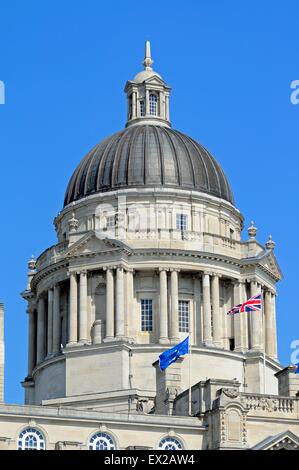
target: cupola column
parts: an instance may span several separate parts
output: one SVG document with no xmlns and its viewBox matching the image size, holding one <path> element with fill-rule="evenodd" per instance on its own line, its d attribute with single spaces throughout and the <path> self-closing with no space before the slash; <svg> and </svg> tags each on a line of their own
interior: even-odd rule
<svg viewBox="0 0 299 470">
<path fill-rule="evenodd" d="M 175 344 L 176 343 L 178 342 L 179 338 L 179 329 L 178 306 L 178 270 L 172 268 L 171 273 L 171 325 L 171 330 L 170 334 L 171 338 L 171 343 Z"/>
<path fill-rule="evenodd" d="M 135 119 L 137 115 L 137 105 L 136 107 L 137 103 L 136 96 L 136 91 L 133 91 L 132 94 L 132 119 Z"/>
<path fill-rule="evenodd" d="M 215 274 L 212 277 L 211 287 L 212 293 L 212 307 L 213 329 L 213 342 L 216 347 L 220 347 L 222 346 L 221 339 L 221 321 L 220 310 L 219 287 L 219 275 Z"/>
<path fill-rule="evenodd" d="M 251 336 L 251 350 L 262 350 L 262 311 L 257 311 L 250 312 L 250 316 Z M 250 287 L 251 297 L 258 294 L 260 290 L 258 283 L 253 279 L 250 283 Z"/>
<path fill-rule="evenodd" d="M 36 312 L 34 308 L 30 306 L 29 306 L 28 310 L 27 310 L 29 322 L 28 335 L 28 376 L 31 377 L 33 369 L 34 369 L 35 365 L 35 348 L 36 326 Z"/>
<path fill-rule="evenodd" d="M 168 333 L 168 304 L 167 300 L 168 296 L 167 287 L 167 271 L 161 267 L 159 271 L 160 283 L 160 303 L 159 332 L 159 340 L 160 344 L 165 344 L 169 342 Z"/>
<path fill-rule="evenodd" d="M 120 266 L 117 267 L 116 284 L 116 337 L 125 337 L 124 306 L 124 269 Z"/>
<path fill-rule="evenodd" d="M 78 291 L 77 272 L 70 272 L 70 282 L 69 305 L 69 314 L 68 321 L 69 319 L 68 332 L 69 335 L 68 340 L 68 346 L 71 346 L 77 343 L 78 339 L 78 335 L 77 331 L 78 325 Z"/>
<path fill-rule="evenodd" d="M 105 339 L 110 340 L 114 338 L 114 276 L 112 268 L 107 268 L 106 271 L 106 335 Z"/>
<path fill-rule="evenodd" d="M 60 287 L 57 283 L 54 287 L 53 300 L 53 351 L 52 349 L 53 354 L 57 354 L 60 352 L 61 336 L 61 331 L 60 310 Z"/>
<path fill-rule="evenodd" d="M 47 356 L 51 355 L 52 351 L 53 343 L 53 289 L 49 289 L 48 292 L 48 316 L 47 337 Z"/>
<path fill-rule="evenodd" d="M 83 270 L 80 274 L 80 294 L 79 317 L 79 341 L 82 345 L 87 343 L 87 271 Z"/>
<path fill-rule="evenodd" d="M 212 346 L 212 339 L 211 316 L 211 303 L 210 280 L 210 273 L 204 272 L 202 277 L 203 299 L 203 342 L 205 346 Z"/>
<path fill-rule="evenodd" d="M 41 295 L 38 300 L 38 304 L 37 325 L 37 355 L 36 353 L 37 359 L 37 364 L 41 363 L 45 357 L 45 298 Z"/>
</svg>

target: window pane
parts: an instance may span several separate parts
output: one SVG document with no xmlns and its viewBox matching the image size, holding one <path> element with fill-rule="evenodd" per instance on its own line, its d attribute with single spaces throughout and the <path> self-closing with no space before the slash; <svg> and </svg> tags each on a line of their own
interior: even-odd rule
<svg viewBox="0 0 299 470">
<path fill-rule="evenodd" d="M 181 300 L 179 300 L 179 332 L 189 332 L 189 301 Z"/>
<path fill-rule="evenodd" d="M 150 299 L 142 299 L 141 302 L 141 331 L 152 331 L 153 329 L 153 323 L 152 319 L 153 315 L 152 308 L 152 300 Z"/>
<path fill-rule="evenodd" d="M 176 228 L 177 230 L 186 231 L 187 229 L 187 215 L 185 214 L 177 214 L 176 217 Z"/>
<path fill-rule="evenodd" d="M 150 94 L 149 100 L 150 108 L 150 115 L 152 115 L 156 116 L 157 114 L 157 96 L 153 94 Z"/>
</svg>

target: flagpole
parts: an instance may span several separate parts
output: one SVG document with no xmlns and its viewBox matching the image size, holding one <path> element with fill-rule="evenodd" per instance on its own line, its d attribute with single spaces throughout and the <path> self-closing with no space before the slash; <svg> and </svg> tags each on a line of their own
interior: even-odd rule
<svg viewBox="0 0 299 470">
<path fill-rule="evenodd" d="M 191 344 L 191 332 L 189 332 L 189 389 L 188 412 L 189 416 L 193 415 L 192 414 L 192 403 L 191 378 L 191 355 L 192 351 Z"/>
</svg>

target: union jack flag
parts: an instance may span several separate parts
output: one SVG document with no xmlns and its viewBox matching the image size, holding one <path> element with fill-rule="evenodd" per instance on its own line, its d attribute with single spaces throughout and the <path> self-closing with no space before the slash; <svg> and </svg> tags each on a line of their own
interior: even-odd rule
<svg viewBox="0 0 299 470">
<path fill-rule="evenodd" d="M 242 312 L 246 312 L 257 311 L 261 310 L 262 306 L 262 303 L 261 294 L 259 294 L 252 297 L 245 302 L 234 307 L 226 313 L 229 315 L 233 315 Z"/>
</svg>

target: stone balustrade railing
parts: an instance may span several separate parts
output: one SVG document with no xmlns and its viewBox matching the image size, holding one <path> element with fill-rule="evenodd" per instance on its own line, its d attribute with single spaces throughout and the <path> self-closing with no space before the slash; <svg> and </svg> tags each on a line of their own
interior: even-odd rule
<svg viewBox="0 0 299 470">
<path fill-rule="evenodd" d="M 38 271 L 39 271 L 45 268 L 51 264 L 58 261 L 61 257 L 62 258 L 65 251 L 68 246 L 68 241 L 64 241 L 60 243 L 49 248 L 43 253 L 41 255 L 37 260 L 37 262 L 36 266 Z"/>
<path fill-rule="evenodd" d="M 274 395 L 266 395 L 248 394 L 242 393 L 242 401 L 246 408 L 246 409 L 256 411 L 274 412 L 291 413 L 296 412 L 297 408 L 298 399 L 294 398 L 278 396 Z"/>
</svg>

